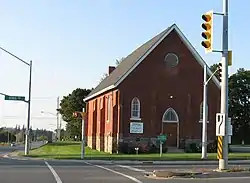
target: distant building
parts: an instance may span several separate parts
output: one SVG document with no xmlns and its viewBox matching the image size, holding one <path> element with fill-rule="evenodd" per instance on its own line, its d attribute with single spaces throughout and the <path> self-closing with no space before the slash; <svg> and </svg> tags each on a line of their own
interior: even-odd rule
<svg viewBox="0 0 250 183">
<path fill-rule="evenodd" d="M 86 133 L 88 146 L 92 148 L 111 153 L 116 151 L 123 143 L 132 143 L 136 141 L 142 141 L 146 139 L 156 139 L 161 132 L 168 135 L 167 145 L 179 148 L 182 141 L 189 140 L 201 140 L 203 97 L 203 68 L 206 63 L 176 25 L 174 24 L 144 44 L 129 55 L 116 67 L 109 67 L 109 76 L 104 79 L 85 99 L 87 106 Z M 219 82 L 214 76 L 208 86 L 208 122 L 208 139 L 215 139 L 215 114 L 220 110 L 220 87 Z M 208 74 L 211 75 L 210 69 Z"/>
</svg>

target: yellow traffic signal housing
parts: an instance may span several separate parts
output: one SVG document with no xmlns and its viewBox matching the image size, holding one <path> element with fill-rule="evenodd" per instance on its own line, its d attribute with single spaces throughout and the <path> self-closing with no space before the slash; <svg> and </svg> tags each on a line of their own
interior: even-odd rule
<svg viewBox="0 0 250 183">
<path fill-rule="evenodd" d="M 202 23 L 202 27 L 204 30 L 201 35 L 202 35 L 202 36 L 205 40 L 202 41 L 201 44 L 205 49 L 205 53 L 207 53 L 212 52 L 213 42 L 213 11 L 210 11 L 202 15 L 202 19 L 204 20 L 204 23 Z"/>
<path fill-rule="evenodd" d="M 228 51 L 228 66 L 232 66 L 232 51 L 230 51 L 232 50 Z"/>
<path fill-rule="evenodd" d="M 74 112 L 73 115 L 73 117 L 78 119 L 82 119 L 86 116 L 86 112 Z"/>
</svg>

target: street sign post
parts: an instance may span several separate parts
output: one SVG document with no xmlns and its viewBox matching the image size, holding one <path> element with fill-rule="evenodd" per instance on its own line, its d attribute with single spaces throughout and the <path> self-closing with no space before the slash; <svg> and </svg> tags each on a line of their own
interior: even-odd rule
<svg viewBox="0 0 250 183">
<path fill-rule="evenodd" d="M 222 158 L 223 160 L 223 138 L 224 138 L 226 134 L 225 131 L 226 121 L 226 117 L 225 113 L 216 113 L 216 136 L 218 136 L 217 149 L 217 157 L 219 160 L 219 162 Z"/>
<path fill-rule="evenodd" d="M 161 134 L 158 136 L 157 135 L 157 139 L 160 141 L 160 157 L 162 157 L 162 150 L 163 146 L 162 148 L 164 142 L 167 140 L 167 135 Z"/>
<path fill-rule="evenodd" d="M 25 97 L 23 96 L 13 96 L 5 95 L 5 100 L 9 100 L 18 101 L 25 101 Z"/>
</svg>

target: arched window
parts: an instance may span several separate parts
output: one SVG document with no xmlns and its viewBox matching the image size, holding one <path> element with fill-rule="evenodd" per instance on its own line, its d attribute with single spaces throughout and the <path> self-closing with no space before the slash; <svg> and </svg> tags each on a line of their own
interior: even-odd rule
<svg viewBox="0 0 250 183">
<path fill-rule="evenodd" d="M 203 101 L 200 105 L 200 120 L 198 121 L 202 122 L 203 120 Z M 206 105 L 206 114 L 207 116 L 206 117 L 208 122 L 208 105 Z"/>
<path fill-rule="evenodd" d="M 164 122 L 171 123 L 178 123 L 179 121 L 178 115 L 177 115 L 176 111 L 172 108 L 168 108 L 163 115 L 162 121 Z"/>
<path fill-rule="evenodd" d="M 139 99 L 135 97 L 135 99 L 134 97 L 131 103 L 131 118 L 140 118 L 140 103 Z"/>
</svg>

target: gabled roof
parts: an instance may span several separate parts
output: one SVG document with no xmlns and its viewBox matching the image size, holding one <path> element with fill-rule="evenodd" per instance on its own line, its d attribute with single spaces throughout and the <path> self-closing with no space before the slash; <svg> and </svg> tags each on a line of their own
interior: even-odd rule
<svg viewBox="0 0 250 183">
<path fill-rule="evenodd" d="M 204 68 L 205 64 L 208 68 L 208 74 L 210 77 L 212 73 L 211 71 L 204 60 L 202 58 L 184 35 L 180 30 L 176 24 L 173 24 L 172 26 L 163 31 L 159 34 L 141 46 L 129 55 L 117 66 L 115 70 L 100 83 L 83 101 L 87 101 L 105 92 L 115 88 L 141 63 L 166 37 L 173 31 L 175 30 L 183 42 L 187 47 L 200 65 Z M 219 88 L 220 88 L 220 84 L 218 80 L 214 75 L 212 79 L 218 87 Z"/>
</svg>

